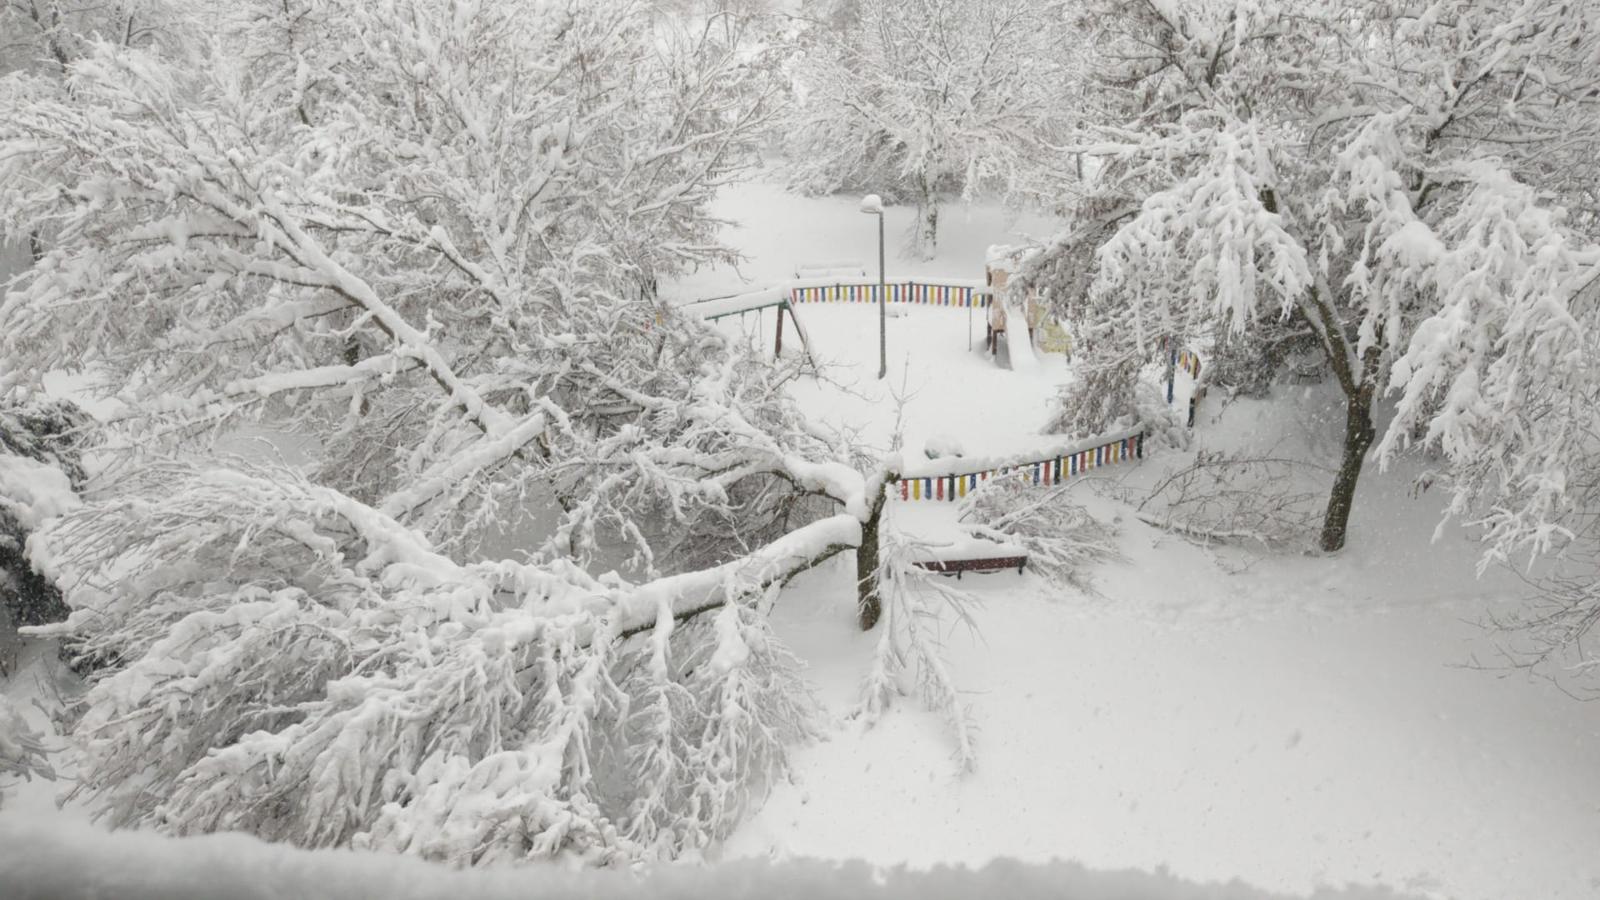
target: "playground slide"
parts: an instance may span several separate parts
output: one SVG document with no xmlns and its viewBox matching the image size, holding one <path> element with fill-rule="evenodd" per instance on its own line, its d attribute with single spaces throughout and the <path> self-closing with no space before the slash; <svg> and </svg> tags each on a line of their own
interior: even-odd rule
<svg viewBox="0 0 1600 900">
<path fill-rule="evenodd" d="M 1010 310 L 1007 317 L 1019 327 L 1008 327 L 1005 332 L 1010 366 L 1011 370 L 1029 372 L 1038 370 L 1038 361 L 1031 344 L 1025 316 L 1021 310 Z"/>
</svg>

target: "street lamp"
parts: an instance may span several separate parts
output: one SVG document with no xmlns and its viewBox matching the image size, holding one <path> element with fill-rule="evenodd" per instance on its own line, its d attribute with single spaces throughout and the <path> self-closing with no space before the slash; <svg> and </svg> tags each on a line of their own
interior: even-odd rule
<svg viewBox="0 0 1600 900">
<path fill-rule="evenodd" d="M 886 295 L 883 204 L 880 196 L 876 194 L 869 194 L 861 200 L 860 209 L 862 213 L 876 215 L 878 220 L 879 285 L 880 289 L 878 298 L 880 317 L 880 379 L 886 377 L 887 371 L 886 338 Z"/>
</svg>

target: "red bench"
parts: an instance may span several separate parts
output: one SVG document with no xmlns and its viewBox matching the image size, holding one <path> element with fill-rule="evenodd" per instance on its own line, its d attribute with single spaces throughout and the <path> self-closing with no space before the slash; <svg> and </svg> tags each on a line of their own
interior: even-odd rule
<svg viewBox="0 0 1600 900">
<path fill-rule="evenodd" d="M 925 570 L 947 575 L 954 573 L 959 580 L 963 572 L 971 571 L 978 572 L 989 572 L 1015 568 L 1020 575 L 1024 571 L 1027 560 L 1027 556 L 999 556 L 997 557 L 944 560 L 918 561 L 915 565 Z"/>
</svg>

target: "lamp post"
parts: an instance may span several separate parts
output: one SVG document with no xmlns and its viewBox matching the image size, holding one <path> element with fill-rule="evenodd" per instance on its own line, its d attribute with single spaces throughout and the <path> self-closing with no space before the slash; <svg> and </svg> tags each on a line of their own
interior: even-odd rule
<svg viewBox="0 0 1600 900">
<path fill-rule="evenodd" d="M 878 301 L 880 316 L 880 379 L 886 377 L 887 369 L 886 340 L 886 294 L 883 205 L 880 195 L 872 194 L 863 198 L 859 207 L 862 213 L 876 215 L 878 220 L 879 293 Z"/>
</svg>

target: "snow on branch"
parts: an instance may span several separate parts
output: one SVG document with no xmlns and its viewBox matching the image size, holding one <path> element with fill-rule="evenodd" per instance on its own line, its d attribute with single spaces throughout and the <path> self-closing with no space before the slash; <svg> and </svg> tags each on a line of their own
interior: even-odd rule
<svg viewBox="0 0 1600 900">
<path fill-rule="evenodd" d="M 1271 160 L 1275 135 L 1258 123 L 1230 121 L 1218 125 L 1199 115 L 1179 126 L 1204 135 L 1210 152 L 1187 174 L 1171 186 L 1147 196 L 1138 213 L 1119 227 L 1096 253 L 1099 268 L 1093 290 L 1134 298 L 1141 311 L 1144 339 L 1199 331 L 1192 317 L 1198 310 L 1240 332 L 1260 317 L 1262 296 L 1274 299 L 1279 311 L 1290 308 L 1313 284 L 1306 248 L 1291 234 L 1278 212 L 1268 209 L 1263 199 L 1273 190 L 1277 176 Z"/>
<path fill-rule="evenodd" d="M 1091 590 L 1093 567 L 1104 561 L 1120 558 L 1117 527 L 1094 518 L 1081 505 L 1071 502 L 1070 494 L 1078 482 L 1066 482 L 1041 493 L 1027 479 L 1019 475 L 986 481 L 963 501 L 961 517 L 975 536 L 1021 546 L 1026 552 L 1030 569 L 1055 582 Z"/>
<path fill-rule="evenodd" d="M 1573 493 L 1592 457 L 1592 426 L 1597 391 L 1590 365 L 1599 349 L 1594 298 L 1600 286 L 1600 244 L 1586 242 L 1566 225 L 1566 214 L 1497 164 L 1483 161 L 1452 167 L 1449 174 L 1465 188 L 1444 217 L 1406 246 L 1392 239 L 1381 251 L 1395 258 L 1396 277 L 1406 288 L 1436 298 L 1437 308 L 1417 325 L 1410 341 L 1393 366 L 1391 380 L 1399 397 L 1398 416 L 1381 441 L 1380 452 L 1389 457 L 1413 440 L 1442 449 L 1458 470 L 1451 512 L 1473 518 L 1484 500 L 1494 498 L 1492 508 L 1480 515 L 1498 559 L 1523 549 L 1544 553 L 1562 544 L 1572 533 L 1560 523 L 1589 499 Z"/>
<path fill-rule="evenodd" d="M 894 695 L 907 693 L 912 679 L 926 706 L 946 719 L 954 742 L 953 755 L 960 773 L 970 773 L 977 764 L 976 728 L 957 687 L 942 646 L 944 634 L 952 625 L 964 625 L 970 632 L 976 629 L 967 609 L 976 600 L 943 577 L 915 564 L 927 548 L 908 535 L 886 528 L 882 531 L 877 581 L 882 602 L 882 614 L 877 627 L 880 632 L 872 667 L 863 681 L 857 715 L 870 725 L 876 722 L 890 706 Z"/>
<path fill-rule="evenodd" d="M 36 562 L 63 585 L 73 612 L 67 623 L 37 632 L 72 636 L 75 650 L 103 666 L 77 709 L 74 733 L 84 748 L 80 791 L 113 823 L 157 825 L 178 833 L 235 829 L 307 846 L 381 846 L 460 863 L 575 855 L 592 861 L 674 855 L 719 840 L 784 770 L 787 746 L 811 734 L 810 700 L 791 654 L 770 634 L 765 609 L 788 576 L 860 541 L 860 522 L 843 515 L 813 524 L 725 566 L 637 585 L 590 577 L 568 562 L 453 564 L 414 532 L 362 504 L 284 469 L 184 470 L 169 464 L 132 479 L 93 511 L 63 516 L 29 545 Z M 656 801 L 629 799 L 636 772 L 658 777 Z"/>
<path fill-rule="evenodd" d="M 1253 543 L 1263 547 L 1307 547 L 1320 522 L 1320 488 L 1328 473 L 1324 468 L 1293 459 L 1200 451 L 1189 464 L 1168 471 L 1137 505 L 1140 520 L 1203 543 Z"/>
<path fill-rule="evenodd" d="M 656 278 L 728 255 L 704 206 L 715 188 L 747 164 L 777 87 L 763 53 L 749 53 L 740 21 L 685 41 L 665 41 L 648 10 L 629 3 L 578 4 L 535 17 L 510 0 L 479 3 L 470 17 L 445 0 L 337 1 L 304 9 L 278 8 L 213 20 L 215 32 L 169 56 L 111 44 L 92 45 L 68 67 L 69 93 L 41 90 L 27 77 L 0 84 L 0 230 L 40 236 L 41 258 L 0 299 L 1 389 L 33 390 L 46 371 L 82 366 L 123 406 L 117 447 L 191 448 L 253 419 L 274 430 L 315 436 L 323 457 L 319 479 L 405 518 L 445 544 L 471 546 L 493 530 L 498 512 L 536 500 L 570 505 L 588 486 L 551 463 L 593 457 L 594 445 L 634 424 L 590 369 L 656 398 L 679 398 L 705 367 L 735 354 L 655 304 Z M 617 532 L 633 519 L 607 493 L 595 515 Z M 786 500 L 756 491 L 769 536 Z M 640 555 L 660 559 L 678 548 L 652 535 Z M 782 405 L 735 385 L 736 403 Z M 819 457 L 813 440 L 786 450 Z"/>
</svg>

